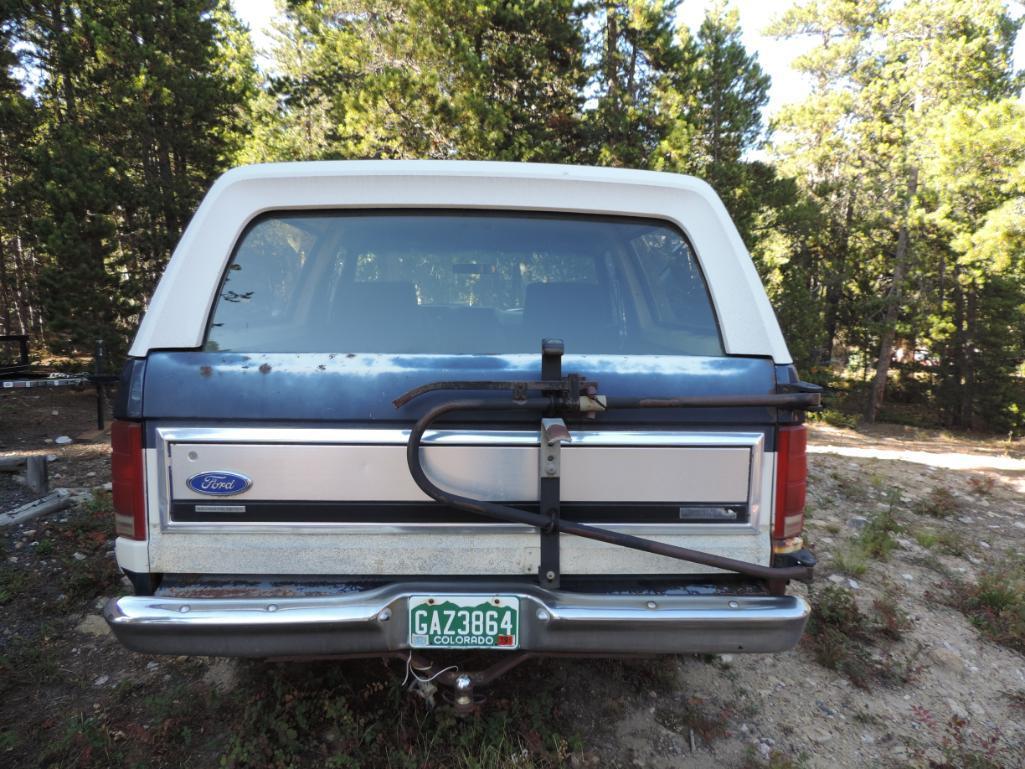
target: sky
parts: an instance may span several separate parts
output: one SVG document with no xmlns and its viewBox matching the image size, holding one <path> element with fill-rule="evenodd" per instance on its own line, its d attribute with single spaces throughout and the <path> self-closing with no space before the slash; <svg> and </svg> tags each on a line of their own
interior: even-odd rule
<svg viewBox="0 0 1025 769">
<path fill-rule="evenodd" d="M 793 0 L 733 0 L 732 5 L 739 11 L 744 43 L 748 50 L 756 52 L 761 66 L 770 75 L 772 82 L 766 114 L 771 117 L 783 105 L 799 101 L 808 93 L 808 84 L 801 75 L 790 69 L 791 61 L 814 45 L 811 40 L 797 40 L 779 41 L 762 34 L 767 26 L 791 4 Z M 257 49 L 266 51 L 270 49 L 269 26 L 275 14 L 275 0 L 233 0 L 237 13 L 249 26 Z M 683 0 L 679 17 L 694 31 L 699 26 L 708 4 L 705 0 Z M 1025 29 L 1019 33 L 1015 50 L 1015 64 L 1018 69 L 1025 68 Z"/>
</svg>

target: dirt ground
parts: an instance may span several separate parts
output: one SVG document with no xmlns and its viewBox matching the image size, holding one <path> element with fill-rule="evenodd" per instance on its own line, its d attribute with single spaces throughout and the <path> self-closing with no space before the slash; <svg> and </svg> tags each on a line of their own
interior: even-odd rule
<svg viewBox="0 0 1025 769">
<path fill-rule="evenodd" d="M 497 684 L 479 716 L 462 721 L 404 689 L 402 663 L 271 663 L 141 656 L 124 650 L 111 637 L 98 612 L 106 598 L 128 590 L 114 565 L 106 440 L 92 434 L 95 404 L 91 392 L 0 393 L 0 454 L 28 451 L 58 455 L 50 467 L 52 485 L 93 490 L 93 501 L 0 532 L 0 765 L 54 767 L 168 766 L 181 767 L 677 767 L 933 767 L 1025 767 L 1025 620 L 1019 591 L 1003 599 L 1020 613 L 995 633 L 994 616 L 971 613 L 964 596 L 990 595 L 993 570 L 1025 559 L 1025 444 L 884 425 L 859 431 L 815 425 L 811 433 L 807 537 L 821 561 L 813 587 L 795 586 L 816 605 L 815 626 L 795 651 L 773 656 L 678 657 L 647 661 L 529 661 Z M 0 513 L 25 500 L 24 488 L 0 472 Z M 49 442 L 62 434 L 76 439 L 65 447 Z"/>
</svg>

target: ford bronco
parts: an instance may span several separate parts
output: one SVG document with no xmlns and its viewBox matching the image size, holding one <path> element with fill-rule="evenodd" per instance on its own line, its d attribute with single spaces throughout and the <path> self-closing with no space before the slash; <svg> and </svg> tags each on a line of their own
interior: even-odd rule
<svg viewBox="0 0 1025 769">
<path fill-rule="evenodd" d="M 564 166 L 452 161 L 361 161 L 261 165 L 231 170 L 215 183 L 183 235 L 141 323 L 123 373 L 112 433 L 118 562 L 136 593 L 110 601 L 104 615 L 123 645 L 147 653 L 268 657 L 393 656 L 467 693 L 533 655 L 781 651 L 796 645 L 809 612 L 806 601 L 785 591 L 790 580 L 810 580 L 815 558 L 801 544 L 806 473 L 804 412 L 818 405 L 817 389 L 800 381 L 750 257 L 715 192 L 700 180 L 676 174 Z M 490 650 L 491 667 L 470 674 L 439 668 L 431 650 Z"/>
</svg>

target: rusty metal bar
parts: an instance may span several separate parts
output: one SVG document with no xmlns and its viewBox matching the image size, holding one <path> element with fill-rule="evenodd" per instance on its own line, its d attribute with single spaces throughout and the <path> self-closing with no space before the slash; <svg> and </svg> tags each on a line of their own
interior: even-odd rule
<svg viewBox="0 0 1025 769">
<path fill-rule="evenodd" d="M 407 462 L 412 478 L 426 494 L 437 501 L 458 509 L 506 522 L 520 523 L 543 529 L 551 524 L 550 516 L 525 511 L 492 502 L 477 500 L 448 492 L 435 485 L 426 474 L 421 463 L 420 451 L 423 435 L 433 422 L 445 414 L 455 411 L 494 410 L 524 410 L 571 409 L 573 404 L 560 403 L 556 397 L 534 398 L 502 404 L 490 399 L 456 400 L 441 404 L 431 409 L 418 420 L 412 429 L 407 447 Z M 687 561 L 756 578 L 772 580 L 791 579 L 811 579 L 812 569 L 800 566 L 778 568 L 751 563 L 655 541 L 563 519 L 558 526 L 561 532 L 620 546 Z M 631 399 L 632 406 L 621 404 L 628 399 L 617 399 L 620 403 L 617 408 L 661 408 L 664 399 Z M 646 403 L 656 403 L 659 405 L 641 405 Z M 795 397 L 782 395 L 775 398 Z"/>
</svg>

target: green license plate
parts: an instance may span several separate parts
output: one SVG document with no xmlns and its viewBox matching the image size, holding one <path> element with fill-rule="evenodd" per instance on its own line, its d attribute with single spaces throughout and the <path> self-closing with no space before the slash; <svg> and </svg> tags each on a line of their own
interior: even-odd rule
<svg viewBox="0 0 1025 769">
<path fill-rule="evenodd" d="M 519 645 L 519 599 L 511 596 L 464 596 L 452 595 L 430 596 L 411 596 L 409 600 L 409 643 L 412 648 L 507 649 L 516 649 Z"/>
</svg>

